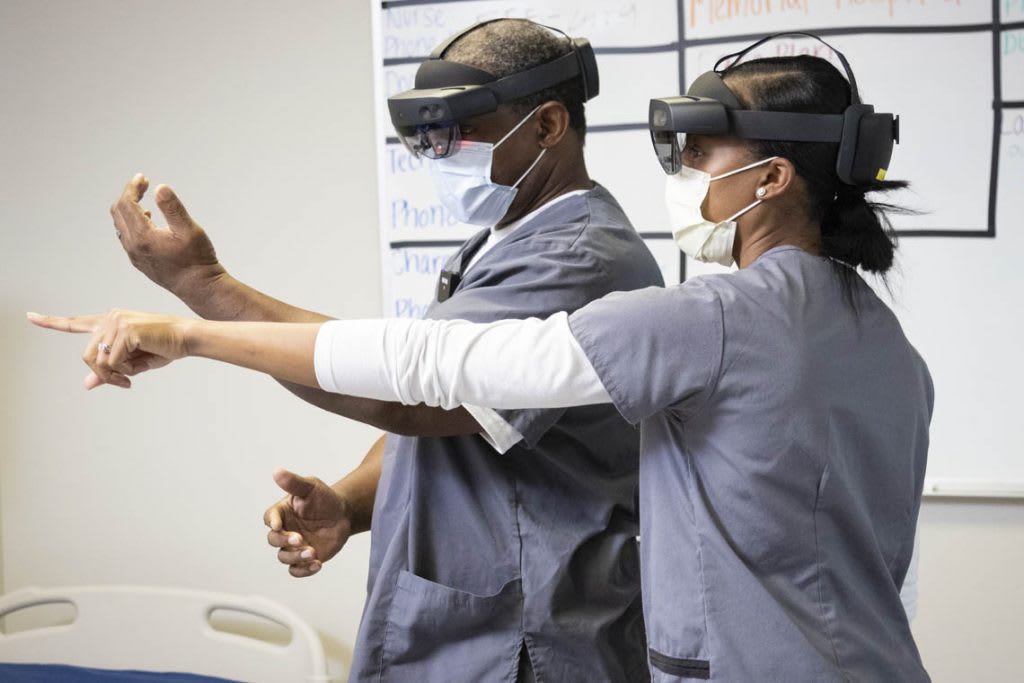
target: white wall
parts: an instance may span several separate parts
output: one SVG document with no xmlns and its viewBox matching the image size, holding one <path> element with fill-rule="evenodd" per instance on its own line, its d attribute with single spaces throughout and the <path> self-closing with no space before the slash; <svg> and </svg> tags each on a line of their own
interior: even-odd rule
<svg viewBox="0 0 1024 683">
<path fill-rule="evenodd" d="M 0 25 L 0 371 L 5 382 L 0 409 L 0 507 L 3 589 L 77 583 L 161 583 L 267 595 L 292 606 L 318 626 L 335 656 L 348 660 L 364 597 L 369 537 L 357 539 L 316 578 L 297 580 L 289 577 L 265 542 L 262 511 L 279 496 L 269 474 L 279 464 L 327 478 L 339 476 L 360 461 L 377 432 L 305 406 L 267 378 L 197 360 L 138 381 L 130 392 L 81 390 L 80 340 L 29 328 L 24 311 L 101 311 L 112 306 L 175 312 L 186 309 L 131 268 L 114 235 L 107 207 L 137 170 L 173 186 L 213 238 L 223 261 L 235 275 L 283 299 L 335 315 L 370 316 L 380 313 L 372 110 L 372 77 L 368 3 L 358 2 L 51 0 L 1 0 Z"/>
<path fill-rule="evenodd" d="M 256 1 L 0 0 L 0 320 L 0 374 L 7 385 L 0 398 L 0 580 L 3 590 L 75 583 L 163 583 L 268 595 L 290 605 L 318 626 L 335 660 L 348 661 L 364 596 L 368 538 L 358 538 L 318 576 L 299 581 L 287 576 L 263 541 L 262 509 L 278 497 L 269 473 L 280 464 L 330 479 L 353 467 L 376 436 L 374 431 L 308 408 L 263 377 L 193 359 L 138 383 L 130 392 L 81 390 L 80 340 L 31 329 L 22 313 L 99 311 L 114 306 L 183 313 L 183 307 L 132 269 L 115 240 L 106 209 L 134 171 L 173 185 L 212 236 L 223 261 L 236 276 L 288 301 L 340 316 L 372 316 L 380 312 L 369 6 L 361 0 L 290 3 Z M 920 614 L 915 626 L 923 656 L 936 681 L 1018 681 L 1019 650 L 1024 643 L 1024 591 L 1018 578 L 1024 563 L 1024 505 L 1019 502 L 927 501 L 923 510 Z"/>
<path fill-rule="evenodd" d="M 1024 584 L 1020 578 L 1024 562 L 1024 501 L 983 501 L 926 499 L 920 518 L 921 548 L 919 612 L 913 628 L 925 664 L 936 683 L 982 682 L 987 683 L 1008 683 L 1022 680 L 1020 656 L 1024 643 Z"/>
</svg>

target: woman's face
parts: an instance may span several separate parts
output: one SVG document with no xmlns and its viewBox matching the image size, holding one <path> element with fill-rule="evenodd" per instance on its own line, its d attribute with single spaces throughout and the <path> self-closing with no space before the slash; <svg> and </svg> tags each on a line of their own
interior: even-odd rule
<svg viewBox="0 0 1024 683">
<path fill-rule="evenodd" d="M 687 135 L 681 157 L 682 163 L 688 167 L 707 172 L 714 177 L 733 171 L 759 160 L 753 156 L 745 141 L 729 136 Z M 725 220 L 757 200 L 755 193 L 766 168 L 758 167 L 711 183 L 701 211 L 706 219 L 713 222 Z"/>
</svg>

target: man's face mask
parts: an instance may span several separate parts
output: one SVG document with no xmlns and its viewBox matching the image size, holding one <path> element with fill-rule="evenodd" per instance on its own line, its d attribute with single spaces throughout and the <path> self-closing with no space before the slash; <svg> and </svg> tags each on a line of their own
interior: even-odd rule
<svg viewBox="0 0 1024 683">
<path fill-rule="evenodd" d="M 531 118 L 539 106 L 518 122 L 497 144 L 460 140 L 455 153 L 450 156 L 431 160 L 429 165 L 436 192 L 442 204 L 460 222 L 482 226 L 493 226 L 503 219 L 516 195 L 520 184 L 541 159 L 547 150 L 543 149 L 530 166 L 511 187 L 491 181 L 491 174 L 494 151 Z"/>
<path fill-rule="evenodd" d="M 682 165 L 676 174 L 667 176 L 665 197 L 670 219 L 674 241 L 685 254 L 701 262 L 714 262 L 728 267 L 734 263 L 733 252 L 736 228 L 736 220 L 762 202 L 760 198 L 724 221 L 713 223 L 704 218 L 701 209 L 709 190 L 710 183 L 768 163 L 778 157 L 771 157 L 714 177 L 708 173 Z"/>
</svg>

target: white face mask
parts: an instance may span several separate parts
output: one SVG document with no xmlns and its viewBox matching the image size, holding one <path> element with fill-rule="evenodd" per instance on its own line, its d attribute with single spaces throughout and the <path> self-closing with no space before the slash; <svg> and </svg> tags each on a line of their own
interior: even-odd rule
<svg viewBox="0 0 1024 683">
<path fill-rule="evenodd" d="M 537 164 L 547 150 L 543 149 L 533 163 L 512 186 L 497 184 L 490 179 L 494 150 L 530 119 L 539 106 L 525 117 L 500 140 L 495 144 L 462 140 L 452 156 L 429 161 L 429 165 L 436 192 L 442 204 L 460 222 L 482 226 L 494 226 L 505 216 L 517 193 L 518 186 Z"/>
<path fill-rule="evenodd" d="M 707 172 L 682 165 L 678 173 L 667 177 L 665 198 L 673 231 L 673 238 L 683 252 L 698 261 L 718 263 L 725 266 L 732 266 L 736 226 L 735 220 L 762 202 L 759 198 L 726 220 L 716 223 L 706 220 L 700 209 L 707 195 L 710 183 L 768 163 L 778 157 L 771 157 L 712 178 Z"/>
</svg>

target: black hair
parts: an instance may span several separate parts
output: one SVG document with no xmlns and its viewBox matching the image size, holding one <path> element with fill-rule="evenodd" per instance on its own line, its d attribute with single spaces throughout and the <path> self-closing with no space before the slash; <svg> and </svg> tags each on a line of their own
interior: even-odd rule
<svg viewBox="0 0 1024 683">
<path fill-rule="evenodd" d="M 891 204 L 867 200 L 867 193 L 884 193 L 908 187 L 907 181 L 875 181 L 865 185 L 851 186 L 840 181 L 836 171 L 838 143 L 751 140 L 751 152 L 764 157 L 777 156 L 789 159 L 805 186 L 811 219 L 821 225 L 821 254 L 836 261 L 845 282 L 851 286 L 855 267 L 884 277 L 893 266 L 897 240 L 887 213 L 914 213 Z M 741 63 L 726 70 L 722 77 L 745 109 L 807 113 L 841 114 L 851 103 L 851 86 L 835 67 L 825 59 L 802 55 L 791 57 L 762 58 Z"/>
<path fill-rule="evenodd" d="M 463 36 L 451 45 L 443 58 L 485 70 L 499 78 L 518 73 L 551 61 L 570 52 L 573 48 L 568 38 L 531 21 L 520 19 L 507 19 L 486 24 Z M 586 133 L 585 94 L 581 79 L 575 78 L 507 103 L 513 112 L 524 115 L 545 102 L 556 101 L 564 105 L 569 113 L 571 127 L 583 142 Z"/>
</svg>

